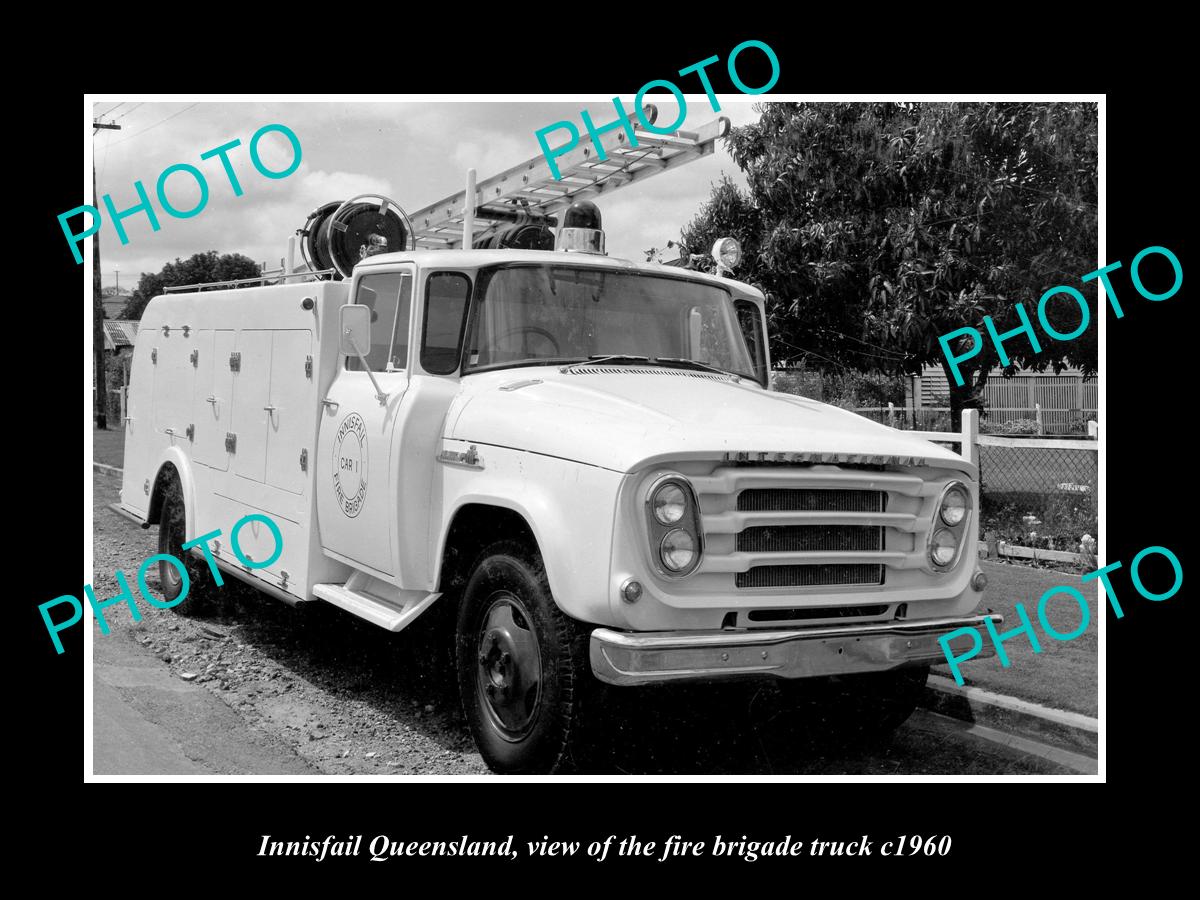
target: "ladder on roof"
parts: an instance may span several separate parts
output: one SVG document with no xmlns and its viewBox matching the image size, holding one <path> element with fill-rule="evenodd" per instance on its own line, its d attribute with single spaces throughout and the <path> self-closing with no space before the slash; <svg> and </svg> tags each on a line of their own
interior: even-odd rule
<svg viewBox="0 0 1200 900">
<path fill-rule="evenodd" d="M 570 206 L 574 201 L 606 194 L 713 153 L 716 140 L 727 135 L 731 121 L 723 115 L 694 130 L 678 130 L 667 135 L 648 131 L 634 115 L 628 117 L 639 146 L 632 146 L 623 128 L 606 131 L 599 139 L 607 159 L 599 160 L 599 152 L 585 133 L 573 149 L 556 158 L 561 178 L 555 179 L 543 154 L 475 184 L 473 242 L 485 238 L 524 215 L 546 218 Z M 461 249 L 468 188 L 411 214 L 417 249 Z M 645 108 L 646 119 L 653 125 L 658 111 L 650 103 Z"/>
</svg>

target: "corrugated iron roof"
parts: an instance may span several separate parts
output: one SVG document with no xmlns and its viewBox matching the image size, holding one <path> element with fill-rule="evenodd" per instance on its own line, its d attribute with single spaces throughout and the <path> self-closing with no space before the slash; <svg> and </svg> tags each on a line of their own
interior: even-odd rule
<svg viewBox="0 0 1200 900">
<path fill-rule="evenodd" d="M 105 350 L 114 351 L 120 348 L 134 346 L 138 325 L 137 320 L 103 320 L 105 339 Z"/>
</svg>

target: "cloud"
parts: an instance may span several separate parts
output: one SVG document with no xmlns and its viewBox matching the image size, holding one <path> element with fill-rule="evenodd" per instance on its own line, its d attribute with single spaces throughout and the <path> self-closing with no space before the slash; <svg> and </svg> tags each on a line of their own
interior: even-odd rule
<svg viewBox="0 0 1200 900">
<path fill-rule="evenodd" d="M 465 178 L 465 170 L 472 167 L 476 168 L 479 178 L 485 178 L 516 165 L 528 158 L 528 147 L 525 141 L 515 135 L 489 131 L 471 140 L 459 142 L 454 149 L 452 157 Z"/>
<path fill-rule="evenodd" d="M 480 180 L 539 154 L 535 131 L 551 123 L 569 119 L 582 129 L 579 110 L 588 108 L 599 126 L 611 120 L 612 106 L 602 100 L 523 102 L 444 101 L 298 102 L 151 102 L 123 105 L 110 118 L 121 116 L 122 131 L 104 131 L 94 139 L 99 194 L 111 193 L 118 210 L 138 203 L 133 183 L 140 180 L 152 198 L 159 173 L 174 163 L 190 163 L 205 173 L 211 191 L 207 207 L 190 219 L 171 218 L 154 202 L 162 228 L 154 233 L 142 212 L 124 220 L 130 242 L 122 247 L 107 220 L 100 233 L 103 284 L 112 285 L 114 265 L 120 267 L 122 286 L 132 287 L 138 272 L 158 272 L 166 262 L 202 251 L 239 252 L 276 266 L 288 239 L 318 205 L 360 193 L 381 191 L 412 211 L 462 190 L 466 167 L 476 167 Z M 612 255 L 640 259 L 642 250 L 674 238 L 699 209 L 723 171 L 745 182 L 719 141 L 715 154 L 599 199 Z M 279 122 L 294 130 L 302 144 L 302 163 L 295 173 L 281 179 L 264 178 L 251 165 L 248 144 L 257 128 Z M 235 138 L 242 143 L 229 154 L 245 193 L 235 198 L 218 159 L 200 160 L 201 153 Z M 264 162 L 273 169 L 283 169 L 291 159 L 289 143 L 280 135 L 270 135 L 260 144 Z M 177 208 L 187 209 L 199 195 L 187 175 L 177 173 L 169 181 L 168 196 Z M 721 96 L 722 111 L 736 126 L 756 118 L 752 102 Z M 685 129 L 697 127 L 715 116 L 701 94 L 690 102 Z M 674 119 L 673 104 L 659 102 L 661 121 Z M 117 98 L 98 105 L 101 112 L 116 104 Z M 623 96 L 628 109 L 634 97 Z"/>
</svg>

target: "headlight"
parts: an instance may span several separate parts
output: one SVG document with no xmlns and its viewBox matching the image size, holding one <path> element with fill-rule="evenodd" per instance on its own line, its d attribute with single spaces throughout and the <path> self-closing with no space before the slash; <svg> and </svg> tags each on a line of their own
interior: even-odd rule
<svg viewBox="0 0 1200 900">
<path fill-rule="evenodd" d="M 957 536 L 949 530 L 944 528 L 939 528 L 932 535 L 929 546 L 929 558 L 938 567 L 947 567 L 953 562 L 958 552 L 959 540 Z"/>
<path fill-rule="evenodd" d="M 655 518 L 664 525 L 672 525 L 678 523 L 685 515 L 687 504 L 686 494 L 678 484 L 671 482 L 667 482 L 657 489 L 652 496 L 651 504 Z"/>
<path fill-rule="evenodd" d="M 960 484 L 954 484 L 943 495 L 940 511 L 940 518 L 947 526 L 956 527 L 963 522 L 969 512 L 970 499 L 965 487 Z"/>
<path fill-rule="evenodd" d="M 700 566 L 704 547 L 701 512 L 697 498 L 687 478 L 675 471 L 661 474 L 645 487 L 644 502 L 649 552 L 654 570 L 661 576 L 671 579 L 686 578 Z"/>
<path fill-rule="evenodd" d="M 690 568 L 695 558 L 695 541 L 691 534 L 682 529 L 674 529 L 664 537 L 660 546 L 660 556 L 664 565 L 673 572 L 680 572 Z"/>
</svg>

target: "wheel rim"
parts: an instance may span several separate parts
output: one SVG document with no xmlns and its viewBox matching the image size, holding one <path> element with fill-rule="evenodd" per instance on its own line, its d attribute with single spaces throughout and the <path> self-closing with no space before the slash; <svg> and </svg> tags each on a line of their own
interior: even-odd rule
<svg viewBox="0 0 1200 900">
<path fill-rule="evenodd" d="M 533 728 L 539 710 L 542 678 L 540 653 L 530 614 L 519 598 L 507 591 L 500 591 L 490 597 L 481 625 L 477 646 L 476 686 L 480 704 L 496 732 L 507 741 L 519 741 Z"/>
<path fill-rule="evenodd" d="M 163 514 L 163 518 L 168 525 L 166 532 L 166 546 L 160 551 L 183 561 L 185 552 L 182 547 L 183 539 L 182 533 L 183 529 L 182 523 L 177 522 L 174 504 L 169 504 Z M 182 584 L 182 577 L 177 567 L 164 560 L 160 560 L 158 565 L 160 582 L 169 599 L 177 596 Z"/>
<path fill-rule="evenodd" d="M 173 595 L 177 593 L 181 586 L 182 580 L 180 573 L 176 567 L 165 561 L 160 561 L 160 579 Z"/>
</svg>

